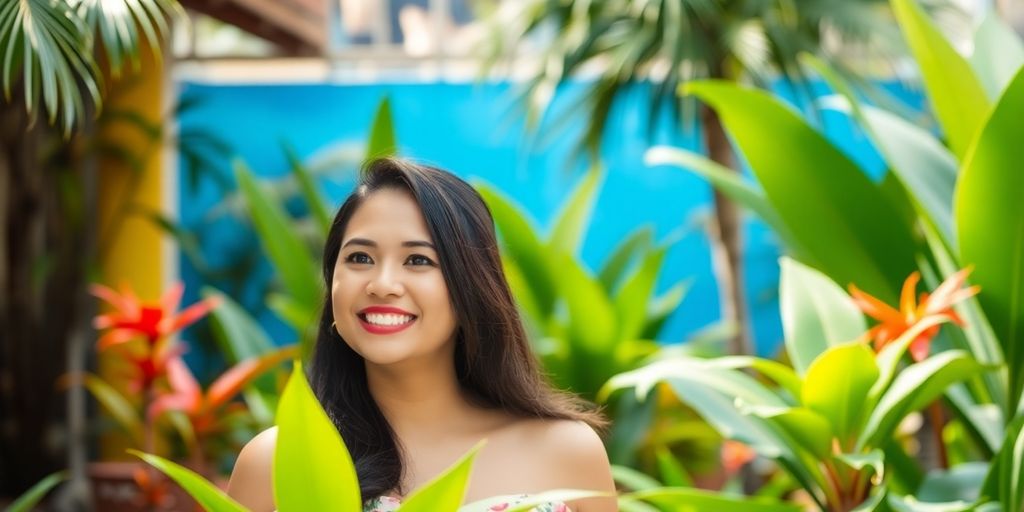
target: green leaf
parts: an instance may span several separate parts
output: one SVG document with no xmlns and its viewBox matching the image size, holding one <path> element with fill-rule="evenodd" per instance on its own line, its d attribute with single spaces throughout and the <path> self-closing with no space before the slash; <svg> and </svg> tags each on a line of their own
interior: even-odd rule
<svg viewBox="0 0 1024 512">
<path fill-rule="evenodd" d="M 763 418 L 784 431 L 795 444 L 805 450 L 819 460 L 825 460 L 832 455 L 832 425 L 824 416 L 804 407 L 778 408 L 766 407 L 758 408 L 750 408 L 749 412 Z"/>
<path fill-rule="evenodd" d="M 92 374 L 85 374 L 82 378 L 81 382 L 92 394 L 103 407 L 113 418 L 130 436 L 137 446 L 141 446 L 143 439 L 143 423 L 135 406 L 120 392 L 104 380 Z"/>
<path fill-rule="evenodd" d="M 777 361 L 749 356 L 719 356 L 701 362 L 708 367 L 739 369 L 749 368 L 758 372 L 763 376 L 775 382 L 792 395 L 793 398 L 799 398 L 801 394 L 802 382 L 792 369 Z"/>
<path fill-rule="evenodd" d="M 926 502 L 942 502 L 961 501 L 972 502 L 978 499 L 989 466 L 988 462 L 967 462 L 953 467 L 948 470 L 934 470 L 929 473 L 917 494 L 918 498 Z"/>
<path fill-rule="evenodd" d="M 618 338 L 622 340 L 630 340 L 639 338 L 642 334 L 647 314 L 648 304 L 654 291 L 658 275 L 662 267 L 667 247 L 658 247 L 644 256 L 639 267 L 630 275 L 626 279 L 621 288 L 614 298 L 614 304 L 618 326 Z"/>
<path fill-rule="evenodd" d="M 310 311 L 318 310 L 322 298 L 322 288 L 317 266 L 309 249 L 295 230 L 292 220 L 277 201 L 264 191 L 251 172 L 241 160 L 236 160 L 234 164 L 237 179 L 246 201 L 257 233 L 286 290 L 298 304 Z"/>
<path fill-rule="evenodd" d="M 981 126 L 990 107 L 985 92 L 967 61 L 957 52 L 927 17 L 915 0 L 891 0 L 893 11 L 920 69 L 929 100 L 953 151 L 958 158 L 963 159 L 977 131 Z"/>
<path fill-rule="evenodd" d="M 611 469 L 613 479 L 616 483 L 617 487 L 635 491 L 647 490 L 662 487 L 661 482 L 642 472 L 630 467 L 612 464 Z"/>
<path fill-rule="evenodd" d="M 866 325 L 862 314 L 846 293 L 825 275 L 790 258 L 784 256 L 780 261 L 781 272 L 780 295 L 780 309 L 785 337 L 785 346 L 795 370 L 801 375 L 805 373 L 813 360 L 830 347 L 856 339 L 866 331 Z"/>
<path fill-rule="evenodd" d="M 693 487 L 693 483 L 680 462 L 670 450 L 664 446 L 658 446 L 655 450 L 655 454 L 658 468 L 661 479 L 667 486 L 674 487 Z"/>
<path fill-rule="evenodd" d="M 312 354 L 317 334 L 317 324 L 316 311 L 310 311 L 294 301 L 290 296 L 278 293 L 270 293 L 266 300 L 268 308 L 292 327 L 299 337 L 299 341 L 302 354 Z"/>
<path fill-rule="evenodd" d="M 599 273 L 599 279 L 609 295 L 613 295 L 629 266 L 638 256 L 647 252 L 653 244 L 654 232 L 653 227 L 645 226 L 634 231 L 623 240 L 612 252 Z"/>
<path fill-rule="evenodd" d="M 1000 16 L 997 9 L 987 9 L 987 13 L 975 31 L 974 38 L 974 49 L 970 61 L 990 99 L 997 99 L 1016 73 L 1024 64 L 1024 44 L 1014 30 Z"/>
<path fill-rule="evenodd" d="M 884 478 L 884 452 L 878 448 L 865 453 L 843 453 L 835 455 L 835 458 L 840 461 L 852 470 L 860 472 L 868 468 L 872 470 L 873 474 L 877 475 L 880 480 Z"/>
<path fill-rule="evenodd" d="M 682 302 L 686 295 L 692 285 L 693 279 L 685 279 L 675 284 L 664 293 L 654 298 L 651 302 L 648 307 L 647 317 L 640 337 L 643 339 L 656 339 L 665 323 L 668 319 L 677 309 Z"/>
<path fill-rule="evenodd" d="M 785 246 L 791 249 L 796 254 L 806 256 L 798 241 L 765 196 L 764 192 L 758 189 L 755 185 L 744 180 L 739 173 L 720 164 L 704 156 L 682 148 L 666 146 L 654 146 L 645 153 L 644 162 L 646 166 L 665 165 L 672 165 L 692 172 L 704 178 L 719 191 L 740 205 L 748 209 L 764 221 L 780 238 Z"/>
<path fill-rule="evenodd" d="M 977 267 L 970 279 L 983 289 L 977 297 L 1003 350 L 1010 378 L 1009 395 L 1013 401 L 1008 410 L 1015 409 L 1024 386 L 1024 208 L 1020 207 L 1021 192 L 1024 188 L 1024 173 L 1020 173 L 1020 121 L 1024 116 L 1024 68 L 1022 68 L 1000 99 L 965 160 L 956 192 L 955 212 L 962 264 Z"/>
<path fill-rule="evenodd" d="M 359 483 L 352 460 L 339 433 L 327 416 L 308 384 L 300 362 L 296 361 L 294 369 L 281 397 L 277 415 L 278 434 L 274 457 L 273 480 L 275 502 L 280 512 L 295 512 L 317 510 L 338 510 L 355 511 L 362 510 Z"/>
<path fill-rule="evenodd" d="M 864 406 L 870 390 L 879 376 L 879 369 L 875 362 L 873 352 L 860 341 L 833 346 L 812 362 L 807 372 L 802 390 L 801 401 L 805 407 L 823 416 L 831 423 L 834 433 L 844 447 L 854 440 L 864 420 Z"/>
<path fill-rule="evenodd" d="M 435 510 L 457 510 L 464 499 L 474 459 L 484 444 L 482 440 L 446 471 L 411 494 L 398 509 L 403 512 L 431 512 Z"/>
<path fill-rule="evenodd" d="M 379 103 L 373 119 L 366 154 L 366 160 L 391 156 L 397 154 L 397 146 L 392 113 L 391 115 L 390 100 L 388 97 L 384 97 Z"/>
<path fill-rule="evenodd" d="M 303 196 L 312 216 L 316 221 L 324 238 L 329 230 L 332 222 L 332 216 L 324 199 L 318 190 L 315 182 L 310 171 L 301 161 L 293 148 L 288 144 L 283 142 L 282 146 L 292 171 L 296 178 Z"/>
<path fill-rule="evenodd" d="M 951 247 L 955 246 L 952 205 L 959 164 L 954 156 L 928 131 L 893 114 L 882 109 L 861 105 L 863 128 L 892 170 L 909 192 L 922 211 L 937 229 L 945 243 Z M 850 107 L 848 102 L 839 102 L 828 98 L 822 101 L 826 107 L 849 113 Z"/>
<path fill-rule="evenodd" d="M 987 368 L 973 359 L 967 352 L 960 350 L 952 350 L 943 352 L 911 365 L 900 372 L 872 411 L 858 442 L 859 447 L 874 447 L 891 438 L 893 430 L 906 415 L 922 408 L 939 398 L 950 384 L 965 380 Z"/>
<path fill-rule="evenodd" d="M 887 390 L 895 375 L 900 361 L 911 343 L 926 330 L 950 321 L 947 317 L 931 316 L 920 320 L 895 340 L 888 343 L 877 353 L 876 360 L 879 370 L 879 377 L 869 396 L 869 404 L 875 404 L 881 395 Z"/>
<path fill-rule="evenodd" d="M 176 482 L 206 510 L 213 512 L 246 512 L 247 509 L 235 501 L 215 485 L 189 469 L 161 457 L 134 450 L 128 450 L 128 452 L 134 454 L 170 477 Z"/>
<path fill-rule="evenodd" d="M 598 281 L 573 257 L 566 254 L 555 255 L 560 271 L 559 282 L 559 291 L 568 308 L 569 330 L 570 336 L 579 343 L 578 347 L 592 356 L 607 354 L 616 340 L 616 312 L 611 301 Z"/>
<path fill-rule="evenodd" d="M 667 507 L 676 512 L 694 512 L 718 510 L 741 510 L 745 512 L 798 512 L 803 509 L 799 506 L 781 502 L 763 502 L 752 499 L 697 489 L 664 487 L 664 488 L 634 492 L 624 496 L 634 499 L 642 500 Z"/>
<path fill-rule="evenodd" d="M 896 285 L 915 269 L 913 235 L 883 194 L 852 161 L 788 108 L 766 93 L 718 81 L 700 81 L 689 84 L 688 90 L 715 109 L 734 140 L 750 164 L 770 203 L 816 266 L 840 285 L 855 282 L 864 290 L 888 302 L 897 302 Z"/>
<path fill-rule="evenodd" d="M 7 512 L 29 512 L 35 509 L 36 505 L 56 486 L 67 478 L 67 470 L 53 473 L 45 477 L 34 485 L 4 509 Z"/>
<path fill-rule="evenodd" d="M 521 207 L 515 204 L 495 188 L 483 182 L 475 181 L 474 185 L 486 203 L 493 217 L 504 247 L 503 259 L 512 259 L 526 279 L 540 314 L 535 320 L 544 324 L 553 311 L 557 284 L 547 261 L 548 253 L 538 234 Z"/>
<path fill-rule="evenodd" d="M 572 193 L 555 218 L 554 225 L 547 241 L 547 246 L 557 252 L 563 252 L 574 256 L 578 256 L 584 237 L 589 226 L 592 212 L 604 177 L 604 173 L 599 165 L 593 165 L 587 172 L 574 189 Z"/>
<path fill-rule="evenodd" d="M 690 382 L 713 389 L 732 399 L 740 399 L 747 404 L 783 407 L 789 405 L 778 396 L 756 380 L 734 368 L 747 366 L 746 363 L 735 363 L 731 359 L 721 363 L 716 359 L 705 360 L 697 358 L 679 357 L 652 363 L 640 368 L 615 375 L 606 384 L 598 397 L 606 397 L 616 390 L 634 387 L 638 398 L 646 397 L 657 382 Z"/>
</svg>

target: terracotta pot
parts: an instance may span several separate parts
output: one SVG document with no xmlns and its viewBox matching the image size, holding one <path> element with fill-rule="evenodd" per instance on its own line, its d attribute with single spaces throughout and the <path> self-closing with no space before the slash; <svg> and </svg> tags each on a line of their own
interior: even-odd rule
<svg viewBox="0 0 1024 512">
<path fill-rule="evenodd" d="M 128 512 L 201 511 L 202 509 L 182 488 L 161 472 L 143 462 L 97 462 L 88 464 L 88 473 L 92 488 L 93 501 L 95 510 L 106 512 Z"/>
</svg>

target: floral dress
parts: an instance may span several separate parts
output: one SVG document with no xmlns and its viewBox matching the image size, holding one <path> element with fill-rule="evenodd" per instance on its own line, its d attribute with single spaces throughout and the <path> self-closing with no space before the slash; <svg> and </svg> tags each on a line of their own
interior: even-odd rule
<svg viewBox="0 0 1024 512">
<path fill-rule="evenodd" d="M 364 512 L 392 512 L 397 510 L 401 503 L 399 499 L 388 496 L 382 496 L 367 502 L 364 507 Z M 572 512 L 570 508 L 564 503 L 560 502 L 555 502 L 539 505 L 532 509 L 532 512 Z M 530 495 L 523 494 L 513 498 L 508 502 L 494 505 L 487 509 L 487 512 L 501 512 L 521 502 Z"/>
</svg>

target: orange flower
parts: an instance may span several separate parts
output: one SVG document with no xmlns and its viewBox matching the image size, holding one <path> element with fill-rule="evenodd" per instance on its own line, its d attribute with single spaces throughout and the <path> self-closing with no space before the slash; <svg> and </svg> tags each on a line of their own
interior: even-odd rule
<svg viewBox="0 0 1024 512">
<path fill-rule="evenodd" d="M 899 310 L 862 291 L 852 284 L 848 286 L 854 302 L 864 313 L 881 322 L 867 332 L 867 336 L 873 340 L 876 351 L 898 338 L 911 327 L 925 318 L 936 316 L 945 317 L 957 325 L 963 326 L 964 322 L 953 309 L 953 305 L 978 293 L 981 287 L 975 286 L 961 288 L 973 267 L 968 267 L 957 272 L 938 286 L 932 294 L 921 293 L 919 302 L 915 301 L 916 286 L 920 278 L 919 272 L 915 271 L 905 281 L 901 293 Z M 935 326 L 926 330 L 911 343 L 908 348 L 914 361 L 921 361 L 927 357 L 931 342 L 941 327 Z"/>
<path fill-rule="evenodd" d="M 727 475 L 732 475 L 739 471 L 742 467 L 756 458 L 756 452 L 751 448 L 745 444 L 734 440 L 726 440 L 722 442 L 721 453 L 721 460 L 722 466 Z"/>
</svg>

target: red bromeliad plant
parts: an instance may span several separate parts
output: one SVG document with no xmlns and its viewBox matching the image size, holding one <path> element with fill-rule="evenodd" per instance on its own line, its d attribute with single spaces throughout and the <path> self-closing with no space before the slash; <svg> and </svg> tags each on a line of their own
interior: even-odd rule
<svg viewBox="0 0 1024 512">
<path fill-rule="evenodd" d="M 916 286 L 920 278 L 919 272 L 915 271 L 905 280 L 901 293 L 899 309 L 894 308 L 881 300 L 862 291 L 853 284 L 849 284 L 849 291 L 856 305 L 866 314 L 880 323 L 868 331 L 866 336 L 872 339 L 876 352 L 899 337 L 918 323 L 930 317 L 943 317 L 963 328 L 964 322 L 952 308 L 955 304 L 978 293 L 980 286 L 961 288 L 973 268 L 969 267 L 957 272 L 937 287 L 932 294 L 922 293 L 918 302 L 915 298 Z M 920 362 L 928 356 L 931 342 L 938 333 L 941 326 L 936 325 L 922 332 L 909 346 L 909 351 L 914 361 Z"/>
</svg>

